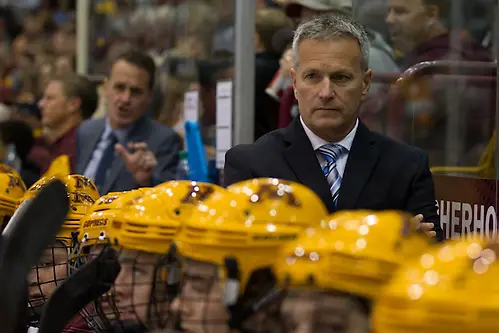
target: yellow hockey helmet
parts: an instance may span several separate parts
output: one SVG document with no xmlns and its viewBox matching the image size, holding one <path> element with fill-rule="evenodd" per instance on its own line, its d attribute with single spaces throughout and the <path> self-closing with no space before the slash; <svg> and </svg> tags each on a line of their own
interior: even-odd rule
<svg viewBox="0 0 499 333">
<path fill-rule="evenodd" d="M 205 196 L 225 190 L 217 185 L 187 181 L 173 181 L 159 185 L 153 189 L 149 189 L 144 195 L 138 198 L 124 208 L 123 215 L 113 223 L 113 227 L 120 230 L 114 236 L 118 244 L 126 249 L 143 251 L 149 253 L 164 254 L 169 250 L 171 242 L 181 226 L 183 221 L 188 218 L 199 202 L 204 200 Z"/>
<path fill-rule="evenodd" d="M 235 194 L 238 201 L 244 204 L 249 204 L 249 214 L 246 218 L 254 223 L 261 223 L 266 225 L 269 222 L 276 224 L 287 224 L 302 228 L 312 225 L 318 225 L 321 220 L 328 214 L 327 210 L 320 198 L 310 189 L 303 185 L 298 183 L 271 178 L 260 178 L 240 182 L 232 185 L 227 188 L 228 191 Z"/>
<path fill-rule="evenodd" d="M 6 173 L 15 175 L 16 177 L 21 178 L 20 174 L 13 168 L 11 166 L 1 163 L 0 164 L 0 173 Z"/>
<path fill-rule="evenodd" d="M 165 207 L 167 211 L 165 212 L 169 216 L 175 216 L 182 215 L 182 219 L 186 219 L 188 215 L 192 212 L 197 205 L 208 197 L 213 193 L 224 189 L 220 187 L 220 186 L 208 183 L 185 180 L 180 180 L 178 181 L 169 181 L 156 186 L 154 189 L 159 193 L 163 193 L 169 197 L 170 197 L 170 205 Z"/>
<path fill-rule="evenodd" d="M 383 291 L 374 306 L 373 313 L 373 326 L 376 332 L 478 332 L 482 333 L 497 332 L 499 325 L 499 299 L 497 295 L 496 281 L 499 274 L 499 243 L 495 240 L 489 243 L 476 240 L 466 240 L 462 241 L 452 241 L 442 244 L 436 245 L 416 258 L 407 262 L 397 273 Z"/>
<path fill-rule="evenodd" d="M 224 267 L 227 257 L 236 259 L 240 275 L 240 293 L 244 292 L 249 279 L 255 271 L 266 268 L 270 268 L 274 264 L 279 247 L 288 241 L 295 239 L 298 235 L 307 225 L 307 215 L 303 212 L 308 211 L 307 207 L 314 208 L 309 213 L 308 218 L 309 224 L 318 223 L 325 214 L 325 210 L 320 200 L 310 191 L 294 184 L 271 180 L 256 180 L 233 185 L 227 192 L 220 191 L 211 195 L 204 200 L 186 221 L 176 240 L 176 244 L 182 256 L 193 260 L 212 263 Z M 259 188 L 259 184 L 264 188 Z"/>
<path fill-rule="evenodd" d="M 9 173 L 0 173 L 0 216 L 3 220 L 3 224 L 7 222 L 4 218 L 10 218 L 13 214 L 16 208 L 18 201 L 22 198 L 26 191 L 26 187 L 22 179 L 18 175 Z"/>
<path fill-rule="evenodd" d="M 103 244 L 110 243 L 112 239 L 110 232 L 112 224 L 116 219 L 120 219 L 118 216 L 123 213 L 123 207 L 134 202 L 134 200 L 144 195 L 144 192 L 140 189 L 135 190 L 120 192 L 111 192 L 101 197 L 90 207 L 86 216 L 81 219 L 78 237 L 78 239 L 82 247 L 91 246 L 97 244 Z"/>
<path fill-rule="evenodd" d="M 417 231 L 417 226 L 412 224 L 410 215 L 395 211 L 374 212 L 368 211 L 347 211 L 333 214 L 322 222 L 322 227 L 317 229 L 310 228 L 298 239 L 283 247 L 278 263 L 274 268 L 280 282 L 291 287 L 303 287 L 336 290 L 372 299 L 379 293 L 379 288 L 385 284 L 391 277 L 395 269 L 407 259 L 418 255 L 431 245 L 431 239 L 422 232 Z"/>
<path fill-rule="evenodd" d="M 80 225 L 80 221 L 87 213 L 87 212 L 99 197 L 98 190 L 92 181 L 85 176 L 74 174 L 75 175 L 46 177 L 39 180 L 31 186 L 20 201 L 19 205 L 26 201 L 33 199 L 42 188 L 53 180 L 58 179 L 65 184 L 68 195 L 70 205 L 68 214 L 62 227 L 56 238 L 67 239 L 72 239 L 72 233 L 78 231 Z"/>
</svg>

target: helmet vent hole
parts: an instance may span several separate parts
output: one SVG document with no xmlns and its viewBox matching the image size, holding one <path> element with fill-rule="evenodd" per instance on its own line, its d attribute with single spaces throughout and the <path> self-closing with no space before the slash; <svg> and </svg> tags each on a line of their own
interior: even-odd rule
<svg viewBox="0 0 499 333">
<path fill-rule="evenodd" d="M 307 277 L 306 284 L 309 285 L 315 285 L 315 278 L 313 274 L 309 274 Z"/>
</svg>

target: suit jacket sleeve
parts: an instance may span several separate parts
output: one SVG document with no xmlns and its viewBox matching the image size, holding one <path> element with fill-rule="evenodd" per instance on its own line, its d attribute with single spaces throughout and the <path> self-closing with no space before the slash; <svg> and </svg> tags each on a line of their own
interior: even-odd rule
<svg viewBox="0 0 499 333">
<path fill-rule="evenodd" d="M 419 161 L 415 177 L 413 178 L 407 203 L 407 210 L 415 215 L 422 214 L 424 217 L 423 221 L 434 223 L 434 229 L 436 233 L 436 237 L 438 241 L 442 241 L 444 238 L 443 231 L 440 224 L 440 219 L 437 208 L 433 181 L 431 171 L 430 173 L 428 158 L 427 154 L 422 152 Z"/>
<path fill-rule="evenodd" d="M 153 186 L 175 179 L 175 174 L 177 166 L 179 162 L 179 153 L 181 145 L 181 141 L 180 137 L 177 133 L 173 132 L 165 138 L 160 144 L 156 154 L 156 158 L 158 163 L 154 170 L 151 182 Z"/>
<path fill-rule="evenodd" d="M 244 155 L 245 155 L 244 146 L 237 146 L 232 148 L 227 152 L 225 156 L 224 173 L 224 179 L 223 183 L 226 187 L 237 182 L 253 178 L 252 177 L 251 172 L 247 166 L 249 165 Z"/>
</svg>

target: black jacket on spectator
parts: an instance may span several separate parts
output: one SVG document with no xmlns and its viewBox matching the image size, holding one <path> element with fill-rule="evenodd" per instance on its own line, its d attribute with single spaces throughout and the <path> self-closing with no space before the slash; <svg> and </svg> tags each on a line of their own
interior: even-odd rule
<svg viewBox="0 0 499 333">
<path fill-rule="evenodd" d="M 266 93 L 265 90 L 273 78 L 279 67 L 279 61 L 280 57 L 278 54 L 270 52 L 262 52 L 256 54 L 255 63 L 255 111 L 254 138 L 255 140 L 267 133 L 278 128 L 279 102 Z"/>
<path fill-rule="evenodd" d="M 5 145 L 14 144 L 18 156 L 21 161 L 21 167 L 20 174 L 26 186 L 29 187 L 35 183 L 40 178 L 40 168 L 32 161 L 28 158 L 28 154 L 33 146 L 34 142 L 34 138 L 31 127 L 23 121 L 17 120 L 8 120 L 6 121 L 0 122 L 0 139 Z"/>
</svg>

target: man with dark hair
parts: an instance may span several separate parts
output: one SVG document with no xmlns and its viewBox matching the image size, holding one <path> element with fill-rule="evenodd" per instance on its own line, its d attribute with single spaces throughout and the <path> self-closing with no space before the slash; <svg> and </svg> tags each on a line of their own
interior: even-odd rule
<svg viewBox="0 0 499 333">
<path fill-rule="evenodd" d="M 451 8 L 451 2 L 448 0 L 388 0 L 388 13 L 386 20 L 394 48 L 404 54 L 402 68 L 405 69 L 420 62 L 450 58 L 471 61 L 490 61 L 490 55 L 478 44 L 468 40 L 461 39 L 458 46 L 451 45 L 451 34 L 461 32 L 454 32 L 449 25 L 449 19 Z"/>
<path fill-rule="evenodd" d="M 155 122 L 147 117 L 146 112 L 151 102 L 155 76 L 155 65 L 151 57 L 144 53 L 134 50 L 129 50 L 117 57 L 112 65 L 109 76 L 104 85 L 104 93 L 107 104 L 107 117 L 89 120 L 82 124 L 78 130 L 77 139 L 77 150 L 76 173 L 84 174 L 95 182 L 101 194 L 105 194 L 111 191 L 123 191 L 141 187 L 147 187 L 173 179 L 175 170 L 178 163 L 178 152 L 180 148 L 180 137 L 172 130 Z"/>
<path fill-rule="evenodd" d="M 97 108 L 98 102 L 98 95 L 95 85 L 86 78 L 72 73 L 53 77 L 48 83 L 46 87 L 42 98 L 38 104 L 41 115 L 41 122 L 43 127 L 44 133 L 43 137 L 38 139 L 30 153 L 30 158 L 39 165 L 42 173 L 45 173 L 54 159 L 63 154 L 68 155 L 72 169 L 74 171 L 76 151 L 76 135 L 78 126 L 86 119 L 90 118 Z"/>
</svg>

